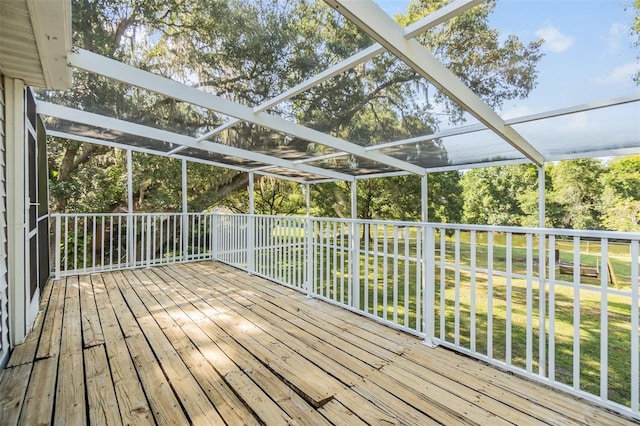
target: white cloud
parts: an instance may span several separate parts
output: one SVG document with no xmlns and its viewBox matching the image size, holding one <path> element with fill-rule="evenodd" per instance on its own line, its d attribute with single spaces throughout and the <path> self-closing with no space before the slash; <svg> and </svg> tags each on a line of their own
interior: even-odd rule
<svg viewBox="0 0 640 426">
<path fill-rule="evenodd" d="M 546 23 L 543 27 L 539 29 L 534 33 L 545 41 L 543 48 L 554 53 L 561 53 L 566 51 L 574 44 L 574 37 L 564 34 L 550 23 Z"/>
<path fill-rule="evenodd" d="M 604 37 L 604 40 L 607 44 L 609 54 L 615 54 L 619 52 L 623 44 L 628 41 L 630 32 L 629 32 L 628 26 L 622 23 L 616 22 L 611 25 L 608 34 Z"/>
<path fill-rule="evenodd" d="M 597 77 L 596 81 L 601 84 L 612 85 L 628 84 L 632 83 L 633 78 L 640 70 L 640 63 L 636 62 L 626 63 L 615 68 L 609 72 L 598 77 Z"/>
</svg>

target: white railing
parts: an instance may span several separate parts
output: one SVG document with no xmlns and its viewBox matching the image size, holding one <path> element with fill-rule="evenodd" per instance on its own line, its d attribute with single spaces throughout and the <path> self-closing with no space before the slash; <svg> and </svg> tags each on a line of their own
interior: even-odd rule
<svg viewBox="0 0 640 426">
<path fill-rule="evenodd" d="M 207 259 L 215 259 L 229 264 L 423 337 L 426 343 L 446 346 L 512 371 L 568 391 L 640 419 L 639 270 L 639 234 L 505 227 L 230 214 L 126 214 L 122 215 L 53 215 L 56 243 L 55 275 L 61 275 Z"/>
<path fill-rule="evenodd" d="M 54 275 L 58 277 L 80 273 L 87 273 L 129 268 L 146 267 L 156 265 L 207 259 L 213 258 L 213 242 L 212 224 L 215 216 L 208 214 L 184 214 L 172 213 L 160 214 L 137 213 L 133 214 L 52 214 L 52 223 L 54 227 Z"/>
</svg>

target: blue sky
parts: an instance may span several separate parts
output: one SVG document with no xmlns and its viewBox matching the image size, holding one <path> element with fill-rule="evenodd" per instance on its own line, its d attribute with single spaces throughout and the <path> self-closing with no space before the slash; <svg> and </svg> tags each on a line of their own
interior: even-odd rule
<svg viewBox="0 0 640 426">
<path fill-rule="evenodd" d="M 640 89 L 632 80 L 631 76 L 640 69 L 639 60 L 640 48 L 634 45 L 635 38 L 630 34 L 630 27 L 633 21 L 634 10 L 631 6 L 632 0 L 623 1 L 613 0 L 499 0 L 491 20 L 491 25 L 499 30 L 503 36 L 514 34 L 527 43 L 542 37 L 545 41 L 543 51 L 545 55 L 539 63 L 538 86 L 526 100 L 515 100 L 505 106 L 501 113 L 506 117 L 517 116 L 639 93 Z M 392 16 L 405 10 L 409 0 L 376 0 L 380 7 Z"/>
</svg>

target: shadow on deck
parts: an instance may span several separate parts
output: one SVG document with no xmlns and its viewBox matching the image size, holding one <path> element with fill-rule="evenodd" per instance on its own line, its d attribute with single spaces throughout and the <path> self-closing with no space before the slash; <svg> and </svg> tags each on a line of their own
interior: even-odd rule
<svg viewBox="0 0 640 426">
<path fill-rule="evenodd" d="M 26 342 L 16 347 L 0 381 L 0 424 L 190 424 L 393 424 L 415 425 L 472 423 L 483 424 L 625 424 L 629 421 L 568 395 L 503 372 L 445 349 L 424 347 L 418 339 L 322 301 L 310 299 L 297 292 L 216 262 L 196 263 L 72 277 L 50 283 L 45 290 L 40 313 Z"/>
</svg>

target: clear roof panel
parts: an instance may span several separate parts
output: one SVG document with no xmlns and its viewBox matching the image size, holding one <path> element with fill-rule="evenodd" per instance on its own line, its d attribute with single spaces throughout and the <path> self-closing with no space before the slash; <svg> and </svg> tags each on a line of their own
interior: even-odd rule
<svg viewBox="0 0 640 426">
<path fill-rule="evenodd" d="M 307 164 L 343 173 L 354 176 L 363 176 L 375 174 L 400 171 L 398 169 L 381 163 L 364 158 L 351 155 L 342 156 L 305 163 Z"/>
<path fill-rule="evenodd" d="M 550 161 L 589 156 L 608 156 L 628 154 L 634 152 L 640 152 L 640 101 L 631 103 L 555 117 L 527 123 L 516 124 L 512 126 L 536 146 L 544 155 L 546 159 Z"/>
<path fill-rule="evenodd" d="M 475 132 L 439 138 L 432 140 L 384 148 L 379 151 L 428 169 L 447 168 L 455 168 L 459 169 L 468 168 L 493 161 L 503 161 L 516 160 L 525 158 L 522 154 L 502 139 L 489 130 Z"/>
</svg>

